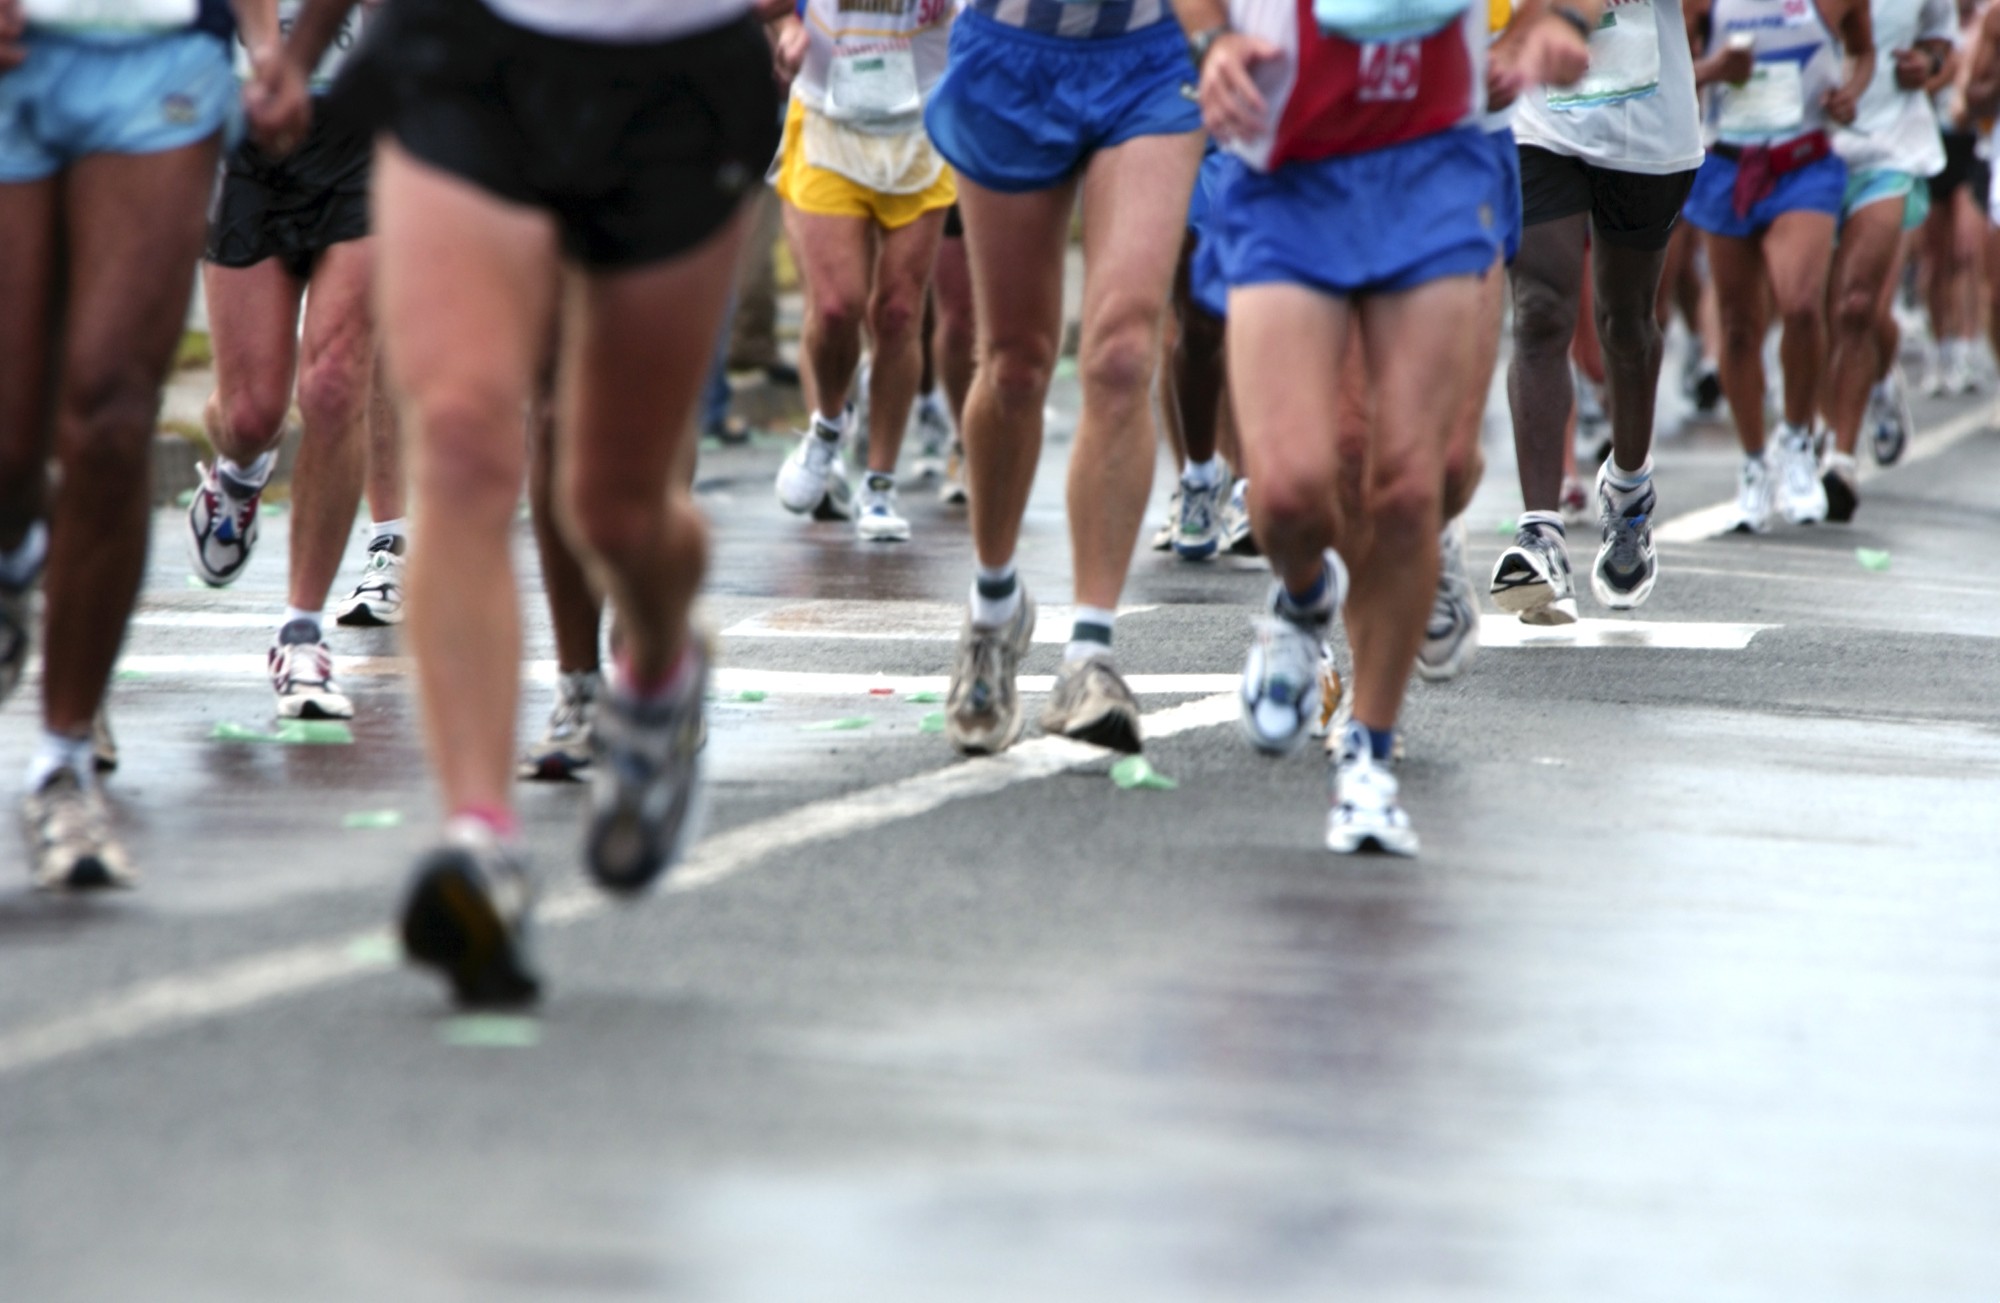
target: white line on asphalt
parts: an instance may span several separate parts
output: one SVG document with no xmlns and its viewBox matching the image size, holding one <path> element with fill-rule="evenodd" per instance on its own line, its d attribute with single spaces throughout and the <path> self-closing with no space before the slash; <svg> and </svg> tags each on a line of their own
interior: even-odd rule
<svg viewBox="0 0 2000 1303">
<path fill-rule="evenodd" d="M 1927 433 L 1914 437 L 1903 458 L 1893 467 L 1878 467 L 1865 462 L 1859 468 L 1859 479 L 1865 483 L 1884 473 L 1934 457 L 1972 436 L 1990 429 L 1994 423 L 1994 412 L 1983 401 L 1974 410 L 1962 413 Z M 1659 543 L 1696 543 L 1728 532 L 1736 518 L 1734 500 L 1714 504 L 1670 519 L 1656 528 L 1654 536 Z"/>
<path fill-rule="evenodd" d="M 759 613 L 722 630 L 723 637 L 798 638 L 886 641 L 956 641 L 965 616 L 966 606 L 956 603 L 911 601 L 827 600 L 792 603 Z M 1067 606 L 1045 606 L 1039 609 L 1034 641 L 1043 644 L 1065 643 L 1070 636 L 1073 609 Z M 1119 616 L 1136 615 L 1158 609 L 1149 605 L 1119 607 Z"/>
<path fill-rule="evenodd" d="M 94 1000 L 77 1012 L 0 1035 L 0 1077 L 327 988 L 382 969 L 395 953 L 385 930 L 375 930 L 261 954 L 213 968 L 148 981 Z M 666 882 L 665 892 L 687 892 L 711 885 L 777 854 L 923 815 L 954 801 L 986 795 L 1107 758 L 1106 751 L 1060 738 L 1037 738 L 998 756 L 961 762 L 910 778 L 799 807 L 704 840 Z M 1227 722 L 1238 712 L 1234 692 L 1174 706 L 1142 717 L 1145 736 L 1154 741 Z M 542 928 L 573 924 L 609 910 L 614 904 L 593 888 L 574 885 L 551 894 L 537 914 Z"/>
</svg>

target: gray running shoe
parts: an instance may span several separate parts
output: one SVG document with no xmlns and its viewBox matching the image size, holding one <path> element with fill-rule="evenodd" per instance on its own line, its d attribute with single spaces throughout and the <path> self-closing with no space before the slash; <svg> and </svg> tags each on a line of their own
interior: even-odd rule
<svg viewBox="0 0 2000 1303">
<path fill-rule="evenodd" d="M 516 772 L 521 779 L 545 781 L 572 781 L 583 777 L 593 758 L 593 725 L 603 681 L 595 671 L 560 674 L 556 699 L 543 737 L 526 752 Z"/>
<path fill-rule="evenodd" d="M 1031 646 L 1036 620 L 1036 606 L 1024 586 L 1013 620 L 1001 627 L 975 625 L 968 614 L 956 651 L 946 710 L 946 733 L 953 747 L 964 754 L 994 754 L 1005 750 L 1017 740 L 1023 726 L 1017 682 L 1019 664 Z"/>
<path fill-rule="evenodd" d="M 623 895 L 640 893 L 680 860 L 696 835 L 705 731 L 704 703 L 711 653 L 699 638 L 691 646 L 699 664 L 679 693 L 655 702 L 636 702 L 613 687 L 601 698 L 595 722 L 596 755 L 592 767 L 592 812 L 586 861 L 594 879 L 607 890 Z"/>
<path fill-rule="evenodd" d="M 17 687 L 30 655 L 34 639 L 33 622 L 34 579 L 19 587 L 0 581 L 0 702 L 4 702 Z"/>
<path fill-rule="evenodd" d="M 1232 485 L 1225 474 L 1212 485 L 1198 485 L 1183 479 L 1180 485 L 1177 519 L 1172 542 L 1173 552 L 1183 560 L 1200 561 L 1212 558 L 1219 550 L 1222 531 L 1222 518 L 1228 503 Z"/>
<path fill-rule="evenodd" d="M 1574 623 L 1578 617 L 1573 578 L 1563 538 L 1553 531 L 1529 525 L 1518 528 L 1513 544 L 1498 557 L 1490 586 L 1491 594 L 1498 608 L 1517 614 L 1523 623 L 1534 625 L 1562 625 Z"/>
<path fill-rule="evenodd" d="M 1138 754 L 1142 749 L 1139 709 L 1133 694 L 1105 654 L 1065 661 L 1060 667 L 1052 694 L 1040 718 L 1044 731 L 1128 754 Z"/>
<path fill-rule="evenodd" d="M 1253 534 L 1247 500 L 1248 478 L 1238 478 L 1232 486 L 1222 517 L 1222 546 L 1232 554 L 1242 556 L 1260 556 L 1261 552 Z"/>
<path fill-rule="evenodd" d="M 109 810 L 100 790 L 67 767 L 55 771 L 23 799 L 23 822 L 29 845 L 30 871 L 35 887 L 48 891 L 82 891 L 135 885 L 138 876 L 112 832 Z"/>
<path fill-rule="evenodd" d="M 467 1007 L 510 1007 L 530 1004 L 540 996 L 540 980 L 531 957 L 530 935 L 535 888 L 527 866 L 485 826 L 463 818 L 447 826 L 444 843 L 424 856 L 414 870 L 400 916 L 400 937 L 409 960 L 439 970 L 450 983 L 457 1004 Z"/>
<path fill-rule="evenodd" d="M 1600 468 L 1597 480 L 1601 540 L 1591 572 L 1591 587 L 1600 604 L 1612 610 L 1629 610 L 1644 604 L 1653 589 L 1659 572 L 1650 523 L 1657 510 L 1657 497 L 1650 477 L 1639 491 L 1627 497 L 1621 506 L 1606 477 L 1606 468 Z"/>
<path fill-rule="evenodd" d="M 107 773 L 117 770 L 120 759 L 119 747 L 108 720 L 108 706 L 102 703 L 93 720 L 92 733 L 93 767 L 98 773 Z"/>
<path fill-rule="evenodd" d="M 371 541 L 363 576 L 353 591 L 340 605 L 336 614 L 336 622 L 344 626 L 373 627 L 400 624 L 403 619 L 404 538 L 384 536 Z"/>
<path fill-rule="evenodd" d="M 1398 782 L 1386 763 L 1375 760 L 1364 741 L 1356 737 L 1358 725 L 1350 727 L 1334 766 L 1325 839 L 1327 848 L 1337 854 L 1354 854 L 1367 850 L 1413 858 L 1419 852 L 1419 839 L 1400 803 Z"/>
<path fill-rule="evenodd" d="M 1439 579 L 1431 613 L 1415 666 L 1422 679 L 1435 682 L 1453 679 L 1469 666 L 1479 646 L 1479 614 L 1465 560 L 1466 528 L 1462 516 L 1447 525 L 1441 537 Z"/>
<path fill-rule="evenodd" d="M 1825 520 L 1829 506 L 1820 477 L 1820 467 L 1813 434 L 1810 430 L 1788 428 L 1781 431 L 1774 452 L 1774 468 L 1777 479 L 1776 495 L 1779 511 L 1792 524 L 1814 524 Z"/>
<path fill-rule="evenodd" d="M 1150 547 L 1152 551 L 1167 552 L 1174 550 L 1176 535 L 1181 516 L 1183 488 L 1177 480 L 1169 496 L 1166 516 L 1150 540 Z"/>
</svg>

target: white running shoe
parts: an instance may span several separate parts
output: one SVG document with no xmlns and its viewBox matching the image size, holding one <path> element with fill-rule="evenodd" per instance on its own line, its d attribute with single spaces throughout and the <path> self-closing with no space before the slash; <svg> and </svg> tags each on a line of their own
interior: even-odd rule
<svg viewBox="0 0 2000 1303">
<path fill-rule="evenodd" d="M 594 756 L 594 723 L 597 702 L 602 690 L 601 676 L 593 670 L 560 674 L 556 698 L 543 737 L 526 752 L 516 772 L 521 779 L 541 781 L 571 781 L 583 778 Z"/>
<path fill-rule="evenodd" d="M 1416 669 L 1423 679 L 1434 682 L 1452 680 L 1471 664 L 1479 645 L 1479 615 L 1465 559 L 1466 527 L 1462 516 L 1447 524 L 1441 537 L 1439 577 L 1432 610 L 1418 654 Z"/>
<path fill-rule="evenodd" d="M 1558 509 L 1566 527 L 1579 527 L 1590 521 L 1589 499 L 1581 480 L 1574 476 L 1565 476 L 1562 481 L 1559 496 Z"/>
<path fill-rule="evenodd" d="M 856 498 L 855 525 L 858 538 L 865 542 L 908 542 L 911 537 L 911 525 L 898 511 L 896 484 L 893 476 L 870 472 L 864 478 L 863 486 Z"/>
<path fill-rule="evenodd" d="M 93 719 L 91 735 L 93 763 L 94 770 L 99 774 L 114 772 L 120 764 L 120 750 L 108 719 L 108 704 L 102 703 Z"/>
<path fill-rule="evenodd" d="M 1139 703 L 1106 654 L 1063 660 L 1040 721 L 1045 732 L 1128 754 L 1139 754 L 1143 748 Z"/>
<path fill-rule="evenodd" d="M 1173 550 L 1181 513 L 1182 485 L 1177 479 L 1170 494 L 1165 516 L 1150 542 L 1151 550 L 1158 552 L 1169 552 Z"/>
<path fill-rule="evenodd" d="M 943 480 L 939 488 L 939 500 L 946 505 L 967 505 L 969 498 L 965 476 L 964 453 L 962 441 L 954 438 L 945 466 Z"/>
<path fill-rule="evenodd" d="M 1970 339 L 1953 341 L 1942 378 L 1942 393 L 1953 396 L 1965 396 L 1978 393 L 1983 386 L 1974 359 L 1975 341 Z"/>
<path fill-rule="evenodd" d="M 929 478 L 941 475 L 945 469 L 947 456 L 954 437 L 954 432 L 949 414 L 938 391 L 933 390 L 931 394 L 921 397 L 917 403 L 916 422 L 918 436 L 916 470 L 920 477 Z"/>
<path fill-rule="evenodd" d="M 36 888 L 47 891 L 77 891 L 133 886 L 138 878 L 125 852 L 112 833 L 109 810 L 100 789 L 67 767 L 50 773 L 35 790 L 23 797 L 23 822 L 29 845 L 30 873 Z"/>
<path fill-rule="evenodd" d="M 1774 509 L 1774 484 L 1771 468 L 1765 456 L 1746 456 L 1739 473 L 1739 484 L 1736 502 L 1736 518 L 1730 530 L 1740 533 L 1762 534 L 1769 530 Z"/>
<path fill-rule="evenodd" d="M 1325 838 L 1327 849 L 1337 854 L 1354 854 L 1368 849 L 1411 858 L 1419 853 L 1419 839 L 1400 803 L 1398 782 L 1387 766 L 1373 758 L 1365 731 L 1358 725 L 1350 724 L 1333 772 Z"/>
<path fill-rule="evenodd" d="M 188 553 L 195 576 L 210 587 L 225 587 L 239 578 L 254 549 L 259 534 L 258 513 L 263 486 L 246 484 L 222 473 L 218 464 L 199 464 L 200 480 L 188 508 Z"/>
<path fill-rule="evenodd" d="M 335 622 L 343 626 L 375 627 L 399 624 L 403 619 L 403 575 L 406 562 L 404 554 L 405 540 L 401 537 L 384 536 L 371 539 L 362 578 L 353 591 L 337 608 Z"/>
<path fill-rule="evenodd" d="M 1599 510 L 1600 542 L 1591 573 L 1591 587 L 1599 603 L 1612 610 L 1629 610 L 1645 603 L 1655 585 L 1659 569 L 1650 525 L 1657 509 L 1657 498 L 1650 475 L 1641 488 L 1628 494 L 1615 493 L 1606 476 L 1611 464 L 1608 460 L 1600 469 L 1597 479 Z"/>
<path fill-rule="evenodd" d="M 831 503 L 837 511 L 837 518 L 846 520 L 851 514 L 851 495 L 838 431 L 816 416 L 795 450 L 782 465 L 776 479 L 776 494 L 781 505 L 795 514 L 811 513 L 817 518 L 824 519 Z M 839 503 L 834 502 L 837 495 L 842 495 Z"/>
<path fill-rule="evenodd" d="M 1825 520 L 1828 507 L 1812 433 L 1808 430 L 1785 427 L 1779 433 L 1776 450 L 1777 504 L 1782 517 L 1794 524 L 1814 524 Z"/>
<path fill-rule="evenodd" d="M 705 642 L 698 638 L 689 644 L 696 663 L 679 691 L 653 701 L 639 701 L 612 687 L 601 699 L 595 722 L 596 756 L 591 769 L 591 811 L 585 862 L 596 883 L 619 896 L 639 893 L 679 862 L 699 831 L 703 749 L 706 740 L 705 697 L 711 655 Z"/>
<path fill-rule="evenodd" d="M 1518 528 L 1513 544 L 1498 557 L 1490 584 L 1490 595 L 1501 610 L 1515 613 L 1524 624 L 1547 626 L 1573 624 L 1578 617 L 1573 578 L 1564 538 L 1552 530 L 1530 524 Z"/>
<path fill-rule="evenodd" d="M 1178 507 L 1172 542 L 1173 551 L 1181 560 L 1194 561 L 1207 560 L 1215 556 L 1220 547 L 1222 514 L 1226 508 L 1231 488 L 1230 478 L 1225 473 L 1219 475 L 1213 484 L 1204 485 L 1182 478 L 1178 490 Z"/>
<path fill-rule="evenodd" d="M 1232 486 L 1222 519 L 1222 546 L 1234 555 L 1258 557 L 1261 553 L 1252 531 L 1251 518 L 1247 503 L 1248 478 L 1237 478 Z"/>
<path fill-rule="evenodd" d="M 281 629 L 266 659 L 277 700 L 277 716 L 282 719 L 311 719 L 344 720 L 353 717 L 354 709 L 350 699 L 340 692 L 331 676 L 332 656 L 318 626 L 304 618 L 292 620 Z"/>
<path fill-rule="evenodd" d="M 1871 391 L 1867 420 L 1871 436 L 1871 450 L 1878 465 L 1894 465 L 1902 456 L 1916 427 L 1900 365 L 1892 365 L 1888 377 Z"/>
<path fill-rule="evenodd" d="M 975 624 L 969 612 L 960 634 L 946 704 L 946 735 L 952 746 L 963 754 L 998 754 L 1017 741 L 1023 725 L 1017 680 L 1020 663 L 1030 649 L 1036 624 L 1036 605 L 1023 585 L 1014 617 L 1005 625 L 995 627 Z"/>
<path fill-rule="evenodd" d="M 1256 750 L 1269 755 L 1289 755 L 1319 720 L 1322 700 L 1321 648 L 1326 632 L 1325 626 L 1307 626 L 1275 613 L 1257 619 L 1239 688 L 1240 720 L 1245 735 Z"/>
</svg>

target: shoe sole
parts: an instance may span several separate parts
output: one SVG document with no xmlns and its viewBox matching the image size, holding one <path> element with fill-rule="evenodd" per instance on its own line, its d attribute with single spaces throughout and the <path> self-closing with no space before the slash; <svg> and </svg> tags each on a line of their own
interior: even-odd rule
<svg viewBox="0 0 2000 1303">
<path fill-rule="evenodd" d="M 278 719 L 345 721 L 353 719 L 354 710 L 350 702 L 343 709 L 329 706 L 315 699 L 307 699 L 302 701 L 292 702 L 280 701 L 277 711 Z"/>
<path fill-rule="evenodd" d="M 520 1007 L 538 1000 L 541 981 L 527 964 L 512 935 L 468 870 L 453 857 L 439 857 L 420 869 L 403 909 L 400 930 L 405 953 L 412 961 L 441 971 L 452 986 L 455 1002 L 464 1007 Z"/>
<path fill-rule="evenodd" d="M 1427 682 L 1445 682 L 1455 679 L 1468 668 L 1477 650 L 1478 644 L 1476 632 L 1469 630 L 1458 642 L 1451 654 L 1443 660 L 1434 664 L 1426 660 L 1421 648 L 1415 667 L 1420 678 Z"/>
<path fill-rule="evenodd" d="M 865 530 L 856 530 L 859 541 L 873 543 L 906 543 L 911 541 L 911 531 L 906 528 L 900 531 L 884 532 L 872 532 Z"/>
<path fill-rule="evenodd" d="M 1829 473 L 1822 481 L 1827 500 L 1826 521 L 1833 523 L 1850 523 L 1858 507 L 1858 495 L 1836 476 Z"/>
<path fill-rule="evenodd" d="M 136 875 L 129 873 L 118 873 L 100 856 L 94 854 L 81 857 L 60 878 L 48 879 L 37 877 L 34 883 L 39 890 L 52 893 L 88 893 L 129 888 L 136 885 Z"/>
<path fill-rule="evenodd" d="M 1326 837 L 1326 846 L 1329 851 L 1342 855 L 1373 853 L 1413 859 L 1419 854 L 1420 844 L 1417 834 L 1410 830 L 1395 833 L 1357 832 L 1352 833 L 1329 830 Z"/>
<path fill-rule="evenodd" d="M 1547 582 L 1537 581 L 1492 589 L 1490 594 L 1497 607 L 1506 612 L 1517 615 L 1524 624 L 1553 626 L 1574 623 L 1578 617 L 1574 598 L 1555 599 L 1553 586 Z"/>
<path fill-rule="evenodd" d="M 1219 540 L 1210 540 L 1205 543 L 1186 547 L 1176 540 L 1171 546 L 1171 550 L 1179 559 L 1192 562 L 1207 561 L 1216 556 L 1220 549 Z"/>
<path fill-rule="evenodd" d="M 1128 708 L 1111 708 L 1089 720 L 1080 723 L 1072 722 L 1060 728 L 1060 736 L 1126 754 L 1141 754 L 1143 746 L 1137 714 Z"/>
<path fill-rule="evenodd" d="M 403 623 L 403 615 L 400 608 L 389 614 L 379 614 L 370 606 L 365 604 L 355 608 L 342 610 L 335 618 L 335 624 L 346 627 L 388 627 Z"/>
<path fill-rule="evenodd" d="M 622 805 L 613 808 L 612 818 L 605 818 L 593 807 L 585 850 L 585 864 L 591 878 L 601 889 L 616 897 L 632 898 L 646 893 L 685 859 L 686 852 L 699 838 L 706 812 L 703 754 L 698 750 L 690 772 L 688 793 L 681 817 L 669 834 L 648 836 L 641 823 L 638 833 L 641 843 L 638 868 L 630 872 L 612 871 L 605 867 L 605 851 L 612 838 L 627 836 L 633 831 L 626 821 L 629 813 Z"/>
<path fill-rule="evenodd" d="M 558 756 L 546 756 L 538 758 L 525 758 L 517 768 L 517 776 L 523 781 L 566 782 L 582 781 L 588 774 L 591 765 L 589 759 L 579 760 Z"/>
</svg>

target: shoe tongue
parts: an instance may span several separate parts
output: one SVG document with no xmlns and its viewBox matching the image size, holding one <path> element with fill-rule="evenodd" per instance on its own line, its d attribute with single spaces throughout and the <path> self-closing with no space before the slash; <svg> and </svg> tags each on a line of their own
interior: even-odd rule
<svg viewBox="0 0 2000 1303">
<path fill-rule="evenodd" d="M 311 620 L 301 617 L 290 621 L 281 627 L 278 636 L 279 645 L 307 645 L 316 644 L 321 641 L 322 632 L 319 626 Z"/>
<path fill-rule="evenodd" d="M 400 535 L 386 535 L 377 537 L 370 542 L 368 549 L 370 553 L 387 553 L 397 556 L 403 555 L 405 548 L 405 538 Z"/>
<path fill-rule="evenodd" d="M 877 492 L 887 492 L 895 487 L 895 480 L 892 475 L 870 471 L 866 480 L 868 488 Z"/>
</svg>

